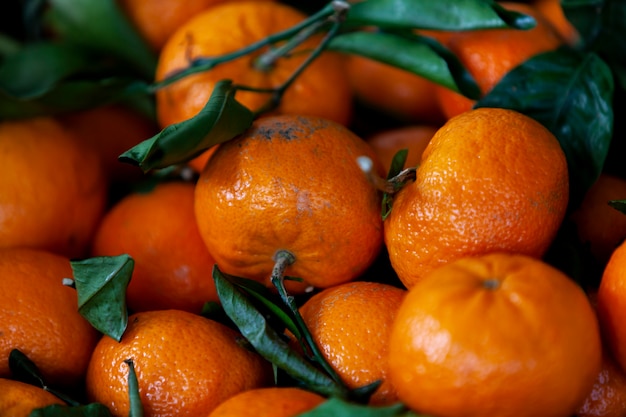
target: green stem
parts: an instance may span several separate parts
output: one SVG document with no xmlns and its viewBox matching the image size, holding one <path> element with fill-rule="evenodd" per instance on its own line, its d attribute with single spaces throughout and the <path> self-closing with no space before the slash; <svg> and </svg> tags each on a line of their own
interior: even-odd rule
<svg viewBox="0 0 626 417">
<path fill-rule="evenodd" d="M 153 92 L 169 85 L 181 79 L 193 74 L 207 71 L 222 63 L 228 62 L 246 55 L 265 47 L 292 37 L 299 32 L 312 25 L 316 25 L 318 21 L 324 20 L 336 12 L 332 2 L 297 25 L 287 29 L 268 36 L 263 39 L 231 53 L 209 58 L 198 58 L 191 61 L 189 66 L 183 70 L 175 73 L 161 81 L 156 83 L 149 87 L 149 92 Z"/>
<path fill-rule="evenodd" d="M 272 95 L 265 105 L 260 109 L 255 112 L 255 118 L 262 114 L 270 111 L 276 108 L 280 102 L 285 92 L 300 75 L 324 50 L 340 29 L 342 20 L 341 18 L 334 19 L 334 21 L 332 26 L 320 43 L 282 85 L 274 89 L 271 89 L 264 92 L 270 92 Z M 238 89 L 242 89 L 242 86 L 233 86 Z"/>
<path fill-rule="evenodd" d="M 317 344 L 314 340 L 303 319 L 293 296 L 288 294 L 284 284 L 284 275 L 285 269 L 295 261 L 295 256 L 290 252 L 286 250 L 278 250 L 274 257 L 275 265 L 272 272 L 271 281 L 274 286 L 277 290 L 282 300 L 292 313 L 296 321 L 296 325 L 300 328 L 301 333 L 305 340 L 307 346 L 311 351 L 313 358 L 334 381 L 340 386 L 345 386 L 342 380 L 336 372 L 325 359 Z"/>
</svg>

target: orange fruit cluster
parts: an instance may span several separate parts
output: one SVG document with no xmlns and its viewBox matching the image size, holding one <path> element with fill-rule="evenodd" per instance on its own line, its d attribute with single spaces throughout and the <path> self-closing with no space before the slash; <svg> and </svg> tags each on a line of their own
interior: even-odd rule
<svg viewBox="0 0 626 417">
<path fill-rule="evenodd" d="M 569 166 L 558 139 L 544 126 L 519 111 L 473 107 L 474 102 L 414 74 L 369 59 L 324 51 L 287 89 L 275 109 L 258 115 L 248 130 L 178 166 L 177 176 L 148 176 L 116 159 L 120 154 L 163 129 L 194 117 L 204 106 L 217 82 L 226 79 L 252 88 L 237 90 L 236 99 L 252 111 L 260 111 L 321 41 L 315 33 L 280 59 L 273 59 L 274 45 L 163 86 L 155 93 L 156 115 L 154 120 L 118 103 L 57 116 L 0 122 L 0 233 L 0 415 L 26 416 L 34 409 L 64 402 L 46 389 L 19 382 L 8 360 L 16 348 L 35 363 L 48 385 L 103 405 L 115 416 L 130 415 L 129 375 L 135 372 L 141 406 L 145 416 L 254 416 L 293 417 L 326 403 L 327 397 L 308 385 L 284 377 L 230 321 L 204 315 L 205 307 L 221 305 L 212 275 L 214 271 L 259 282 L 276 295 L 276 281 L 282 281 L 320 356 L 354 400 L 375 408 L 401 403 L 412 412 L 436 417 L 487 416 L 626 416 L 626 254 L 626 218 L 607 202 L 626 198 L 626 179 L 603 172 L 580 205 L 569 213 Z M 159 58 L 154 82 L 163 82 L 205 58 L 231 53 L 299 23 L 307 17 L 300 9 L 279 1 L 196 0 L 187 2 L 120 0 L 120 6 Z M 577 41 L 577 35 L 553 0 L 499 4 L 533 16 L 539 24 L 529 32 L 510 29 L 421 33 L 438 40 L 458 56 L 486 95 L 513 67 L 536 55 Z M 66 284 L 74 278 L 71 260 L 128 254 L 135 264 L 124 296 L 130 318 L 120 341 L 99 332 L 79 313 L 77 291 Z M 566 221 L 603 271 L 599 288 L 586 288 L 548 262 L 547 254 Z M 404 183 L 396 187 L 386 176 L 398 151 L 408 149 Z M 279 329 L 295 355 L 310 358 L 305 342 L 286 329 Z M 365 399 L 354 394 L 368 385 L 373 389 Z M 387 217 L 381 214 L 385 197 L 392 203 Z M 365 156 L 372 166 L 358 165 Z"/>
</svg>

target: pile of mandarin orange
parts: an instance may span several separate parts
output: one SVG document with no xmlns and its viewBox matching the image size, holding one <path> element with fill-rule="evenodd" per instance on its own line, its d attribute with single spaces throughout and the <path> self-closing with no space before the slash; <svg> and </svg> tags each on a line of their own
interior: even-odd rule
<svg viewBox="0 0 626 417">
<path fill-rule="evenodd" d="M 135 187 L 147 176 L 116 157 L 167 126 L 194 117 L 207 101 L 216 82 L 225 78 L 260 89 L 278 86 L 301 64 L 305 55 L 295 51 L 265 72 L 254 69 L 254 56 L 247 56 L 171 84 L 156 93 L 158 120 L 152 121 L 122 105 L 109 105 L 61 116 L 4 121 L 0 125 L 0 294 L 0 416 L 26 416 L 34 409 L 64 402 L 43 388 L 16 381 L 9 366 L 9 353 L 17 348 L 36 364 L 49 386 L 107 406 L 113 416 L 129 416 L 128 359 L 133 360 L 144 416 L 297 416 L 328 400 L 303 386 L 276 384 L 271 363 L 241 343 L 239 331 L 200 314 L 206 302 L 220 302 L 210 273 L 216 264 L 225 273 L 258 281 L 268 286 L 278 252 L 292 256 L 284 274 L 303 280 L 286 282 L 289 293 L 303 296 L 299 311 L 326 360 L 350 389 L 381 381 L 368 403 L 373 407 L 402 403 L 413 412 L 431 416 L 626 416 L 626 273 L 626 217 L 605 203 L 626 197 L 626 180 L 602 173 L 579 208 L 568 212 L 568 166 L 559 142 L 543 125 L 512 110 L 490 108 L 472 109 L 473 101 L 418 76 L 362 57 L 325 52 L 288 89 L 276 111 L 256 119 L 248 131 L 192 160 L 184 167 L 196 175 L 161 182 L 149 189 Z M 199 56 L 219 56 L 303 21 L 304 13 L 278 1 L 199 0 L 180 2 L 121 0 L 121 6 L 160 58 L 155 80 L 163 80 Z M 537 18 L 535 29 L 429 33 L 451 49 L 474 76 L 485 94 L 511 69 L 529 57 L 577 39 L 554 0 L 501 4 Z M 136 264 L 125 298 L 131 314 L 121 342 L 98 332 L 78 313 L 76 291 L 62 282 L 73 274 L 69 260 L 129 254 Z M 586 289 L 543 259 L 564 222 L 571 222 L 603 270 L 600 286 Z M 371 180 L 385 178 L 395 152 L 408 148 L 407 167 L 416 167 L 415 178 L 394 194 L 391 212 L 383 221 L 380 191 Z M 236 99 L 254 111 L 268 99 L 262 94 L 240 90 Z M 367 176 L 355 160 L 365 155 L 373 164 Z M 367 109 L 388 122 L 381 125 L 360 113 Z"/>
</svg>

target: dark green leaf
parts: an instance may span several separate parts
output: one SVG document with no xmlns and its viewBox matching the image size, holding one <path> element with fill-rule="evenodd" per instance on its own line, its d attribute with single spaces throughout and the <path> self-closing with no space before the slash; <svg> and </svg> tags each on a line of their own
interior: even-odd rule
<svg viewBox="0 0 626 417">
<path fill-rule="evenodd" d="M 622 89 L 626 89 L 626 43 L 623 38 L 626 31 L 626 3 L 622 0 L 562 0 L 562 7 L 567 18 L 576 28 L 581 36 L 581 47 L 588 51 L 595 51 L 611 66 Z"/>
<path fill-rule="evenodd" d="M 156 55 L 152 52 L 145 42 L 122 12 L 115 0 L 49 0 L 45 15 L 45 20 L 50 30 L 57 34 L 66 41 L 81 45 L 89 50 L 97 50 L 117 57 L 131 64 L 148 81 L 153 81 L 157 60 Z"/>
<path fill-rule="evenodd" d="M 128 380 L 129 394 L 130 408 L 129 417 L 143 417 L 144 414 L 139 391 L 138 382 L 133 361 L 129 359 L 125 361 L 129 368 Z"/>
<path fill-rule="evenodd" d="M 97 329 L 104 334 L 120 342 L 127 325 L 128 315 L 126 304 L 126 289 L 130 281 L 134 265 L 134 260 L 127 255 L 108 257 L 97 257 L 71 262 L 78 298 L 79 312 Z"/>
<path fill-rule="evenodd" d="M 9 358 L 9 366 L 13 379 L 39 387 L 55 395 L 66 403 L 74 406 L 79 404 L 77 402 L 66 395 L 47 386 L 40 371 L 35 363 L 30 360 L 24 353 L 17 349 L 13 349 L 10 353 Z"/>
<path fill-rule="evenodd" d="M 216 266 L 213 271 L 213 276 L 220 301 L 227 314 L 236 325 L 242 334 L 246 338 L 259 354 L 297 380 L 303 383 L 310 389 L 323 395 L 346 395 L 345 390 L 326 375 L 313 366 L 303 357 L 289 346 L 269 324 L 266 319 L 235 285 L 228 281 Z"/>
<path fill-rule="evenodd" d="M 299 329 L 290 315 L 285 310 L 283 306 L 274 301 L 275 297 L 269 290 L 267 287 L 256 281 L 228 275 L 222 273 L 232 284 L 242 289 L 254 299 L 262 304 L 266 308 L 292 333 L 299 339 L 301 334 Z"/>
<path fill-rule="evenodd" d="M 16 119 L 48 115 L 56 115 L 68 112 L 90 108 L 103 104 L 123 99 L 132 94 L 132 88 L 135 84 L 134 80 L 115 78 L 104 79 L 91 81 L 83 80 L 67 81 L 57 85 L 45 95 L 31 100 L 22 100 L 7 96 L 0 91 L 0 119 Z"/>
<path fill-rule="evenodd" d="M 407 409 L 404 405 L 399 403 L 387 406 L 379 406 L 375 407 L 357 404 L 345 401 L 339 398 L 331 398 L 314 408 L 314 409 L 298 415 L 298 417 L 325 417 L 329 416 L 338 417 L 426 417 L 426 416 L 413 413 Z"/>
<path fill-rule="evenodd" d="M 612 137 L 613 129 L 613 118 L 612 101 L 614 84 L 611 71 L 603 60 L 593 53 L 583 54 L 566 49 L 561 49 L 535 56 L 507 74 L 497 86 L 485 97 L 478 102 L 475 107 L 497 107 L 513 109 L 532 117 L 548 128 L 559 140 L 567 158 L 570 176 L 570 204 L 575 207 L 582 199 L 586 191 L 595 181 L 602 170 Z"/>
<path fill-rule="evenodd" d="M 626 200 L 612 200 L 608 202 L 610 206 L 624 214 L 626 214 Z"/>
<path fill-rule="evenodd" d="M 480 91 L 473 78 L 460 62 L 457 57 L 432 38 L 406 33 L 396 33 L 364 31 L 357 31 L 338 36 L 329 43 L 329 49 L 361 55 L 395 66 L 424 77 L 455 91 L 459 92 L 473 99 L 480 98 Z"/>
<path fill-rule="evenodd" d="M 431 1 L 409 0 L 369 0 L 353 4 L 348 14 L 346 22 L 353 25 L 370 26 L 376 26 L 384 28 L 411 28 L 453 30 L 469 30 L 483 28 L 494 28 L 513 27 L 521 29 L 529 29 L 535 26 L 534 18 L 519 13 L 505 10 L 494 1 L 476 0 L 443 0 Z"/>
<path fill-rule="evenodd" d="M 30 360 L 24 353 L 17 349 L 13 349 L 10 353 L 9 358 L 9 368 L 14 379 L 33 385 L 41 387 L 46 387 L 40 371 L 35 363 Z"/>
<path fill-rule="evenodd" d="M 127 151 L 120 156 L 120 160 L 138 165 L 145 172 L 157 168 L 162 168 L 189 160 L 210 147 L 227 141 L 248 129 L 252 123 L 254 118 L 253 113 L 234 98 L 235 91 L 232 87 L 232 81 L 225 80 L 217 83 L 208 102 L 199 114 L 188 120 L 168 126 L 158 134 Z"/>
<path fill-rule="evenodd" d="M 111 417 L 112 415 L 107 407 L 102 404 L 96 403 L 82 406 L 71 406 L 54 405 L 34 410 L 29 415 L 29 417 Z"/>
<path fill-rule="evenodd" d="M 34 42 L 26 44 L 17 52 L 6 58 L 0 66 L 0 91 L 9 96 L 20 99 L 31 99 L 39 97 L 53 89 L 58 83 L 67 78 L 83 71 L 90 66 L 93 59 L 77 47 L 64 43 Z"/>
</svg>

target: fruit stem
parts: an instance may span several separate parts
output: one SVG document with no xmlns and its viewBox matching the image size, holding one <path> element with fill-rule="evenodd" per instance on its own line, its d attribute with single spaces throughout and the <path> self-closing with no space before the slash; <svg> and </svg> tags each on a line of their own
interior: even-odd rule
<svg viewBox="0 0 626 417">
<path fill-rule="evenodd" d="M 257 89 L 246 86 L 234 85 L 236 89 L 261 92 L 267 92 L 272 94 L 270 98 L 264 106 L 255 112 L 255 118 L 262 114 L 270 111 L 276 108 L 279 104 L 285 92 L 300 75 L 326 48 L 339 31 L 342 23 L 349 8 L 349 4 L 343 1 L 334 1 L 330 4 L 334 11 L 333 15 L 327 17 L 327 20 L 321 21 L 317 24 L 312 24 L 313 31 L 302 31 L 302 37 L 295 36 L 293 45 L 290 41 L 285 47 L 285 51 L 281 48 L 271 52 L 265 60 L 262 55 L 259 59 L 262 65 L 272 64 L 277 59 L 312 35 L 319 27 L 331 20 L 332 26 L 321 41 L 316 47 L 282 85 L 273 89 Z"/>
<path fill-rule="evenodd" d="M 388 179 L 384 179 L 375 172 L 373 160 L 366 156 L 359 156 L 357 159 L 357 163 L 362 171 L 364 172 L 370 182 L 380 191 L 392 195 L 398 192 L 407 182 L 415 180 L 417 168 L 415 167 L 411 167 L 403 170 L 396 175 Z"/>
<path fill-rule="evenodd" d="M 278 250 L 274 256 L 275 265 L 272 271 L 271 282 L 277 290 L 283 302 L 294 316 L 297 325 L 306 343 L 304 347 L 311 351 L 312 359 L 319 364 L 328 375 L 341 387 L 345 387 L 344 383 L 335 371 L 325 359 L 307 327 L 300 313 L 294 297 L 288 294 L 284 284 L 284 273 L 286 268 L 295 262 L 295 256 L 290 252 L 286 250 Z M 298 341 L 302 344 L 304 342 Z"/>
<path fill-rule="evenodd" d="M 216 66 L 233 60 L 279 42 L 295 36 L 302 31 L 310 26 L 314 26 L 320 21 L 325 21 L 328 17 L 338 13 L 333 1 L 319 11 L 295 26 L 268 36 L 258 41 L 230 53 L 221 55 L 214 57 L 202 57 L 191 60 L 188 67 L 182 70 L 173 73 L 161 81 L 153 84 L 148 87 L 148 92 L 154 92 L 190 75 L 211 70 Z"/>
</svg>

